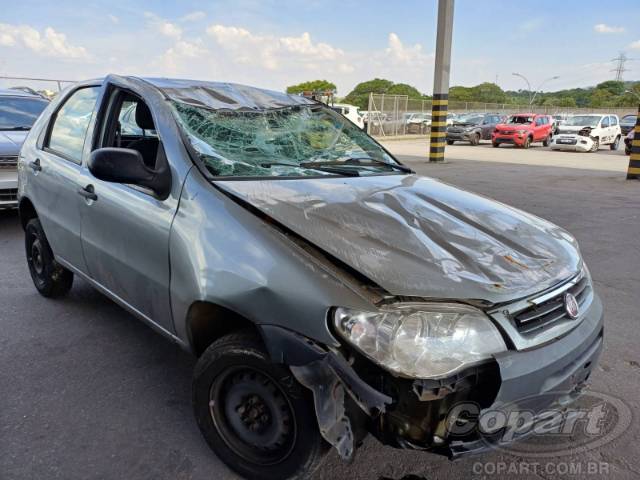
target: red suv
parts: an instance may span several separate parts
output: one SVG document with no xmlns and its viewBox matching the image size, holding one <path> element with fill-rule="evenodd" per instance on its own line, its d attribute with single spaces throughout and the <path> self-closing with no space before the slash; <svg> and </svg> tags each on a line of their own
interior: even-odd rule
<svg viewBox="0 0 640 480">
<path fill-rule="evenodd" d="M 502 143 L 514 144 L 524 148 L 528 148 L 532 142 L 536 142 L 541 141 L 544 146 L 548 146 L 552 136 L 553 121 L 549 115 L 541 115 L 531 113 L 527 114 L 516 114 L 509 117 L 506 122 L 497 125 L 492 135 L 492 143 L 493 147 L 497 147 Z"/>
</svg>

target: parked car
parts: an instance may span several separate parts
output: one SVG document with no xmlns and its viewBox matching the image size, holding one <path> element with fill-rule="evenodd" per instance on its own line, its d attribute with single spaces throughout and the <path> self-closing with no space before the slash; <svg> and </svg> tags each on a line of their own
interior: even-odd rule
<svg viewBox="0 0 640 480">
<path fill-rule="evenodd" d="M 633 139 L 634 141 L 635 134 L 634 130 L 630 130 L 625 137 L 624 141 L 625 145 L 625 152 L 626 156 L 631 154 L 632 145 Z"/>
<path fill-rule="evenodd" d="M 404 115 L 406 130 L 407 133 L 424 133 L 428 130 L 431 125 L 432 116 L 430 113 L 418 112 L 414 112 L 412 113 L 407 113 Z"/>
<path fill-rule="evenodd" d="M 504 117 L 497 113 L 486 113 L 475 116 L 467 116 L 454 122 L 451 126 L 447 127 L 446 134 L 446 140 L 448 145 L 452 145 L 456 141 L 463 141 L 468 142 L 472 145 L 478 145 L 481 140 L 490 140 L 496 126 L 504 121 Z"/>
<path fill-rule="evenodd" d="M 551 143 L 551 149 L 556 150 L 570 150 L 586 152 L 590 151 L 594 152 L 598 150 L 601 145 L 609 145 L 611 150 L 618 150 L 621 138 L 621 131 L 617 115 L 585 114 L 587 115 L 575 115 L 568 119 L 559 130 Z"/>
<path fill-rule="evenodd" d="M 633 130 L 637 122 L 637 115 L 633 114 L 623 116 L 620 120 L 620 127 L 622 136 L 626 136 L 629 132 L 629 131 Z"/>
<path fill-rule="evenodd" d="M 36 119 L 49 103 L 39 95 L 35 95 L 16 89 L 8 89 L 0 91 L 0 209 L 17 207 L 17 189 L 18 185 L 17 166 L 19 152 L 23 142 Z"/>
<path fill-rule="evenodd" d="M 364 130 L 364 122 L 362 117 L 357 106 L 346 104 L 339 104 L 337 103 L 330 106 L 335 111 L 341 114 L 347 118 L 353 123 L 360 128 Z"/>
<path fill-rule="evenodd" d="M 309 478 L 331 444 L 343 459 L 350 459 L 369 432 L 385 444 L 459 457 L 491 448 L 492 441 L 514 439 L 483 430 L 467 412 L 445 414 L 462 401 L 506 415 L 524 398 L 532 421 L 575 400 L 598 361 L 603 342 L 603 308 L 575 239 L 568 232 L 542 219 L 434 179 L 417 176 L 345 117 L 304 97 L 225 83 L 109 76 L 104 79 L 78 83 L 57 97 L 38 120 L 23 145 L 19 168 L 20 219 L 25 232 L 26 259 L 36 290 L 46 297 L 60 297 L 69 291 L 77 275 L 165 336 L 197 356 L 192 388 L 194 412 L 201 432 L 215 453 L 235 471 L 251 479 Z M 132 102 L 139 130 L 158 134 L 122 137 L 117 121 Z M 465 431 L 452 433 L 447 427 L 464 421 Z"/>
<path fill-rule="evenodd" d="M 506 143 L 525 148 L 529 148 L 530 144 L 536 142 L 542 142 L 543 146 L 548 146 L 552 137 L 552 121 L 549 115 L 543 115 L 530 113 L 528 114 L 518 114 L 509 116 L 506 122 L 496 126 L 492 136 L 492 143 L 493 147 L 499 147 L 500 144 Z"/>
</svg>

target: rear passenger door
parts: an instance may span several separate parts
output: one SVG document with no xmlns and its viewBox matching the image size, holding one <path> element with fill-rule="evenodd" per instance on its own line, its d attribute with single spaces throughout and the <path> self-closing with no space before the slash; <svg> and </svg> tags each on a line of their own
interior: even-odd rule
<svg viewBox="0 0 640 480">
<path fill-rule="evenodd" d="M 608 116 L 604 116 L 601 120 L 601 132 L 600 144 L 610 143 L 611 132 L 610 121 L 610 117 Z"/>
<path fill-rule="evenodd" d="M 82 161 L 84 144 L 90 122 L 93 115 L 101 86 L 81 86 L 69 93 L 51 117 L 42 137 L 38 141 L 37 150 L 29 153 L 27 177 L 30 198 L 34 204 L 50 245 L 57 260 L 82 272 L 87 272 L 81 246 L 81 214 L 82 198 L 80 193 L 83 183 Z"/>
</svg>

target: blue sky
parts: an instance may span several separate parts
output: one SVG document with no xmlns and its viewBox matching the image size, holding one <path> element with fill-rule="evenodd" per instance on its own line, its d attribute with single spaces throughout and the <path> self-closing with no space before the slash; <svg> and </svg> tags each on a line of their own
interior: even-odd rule
<svg viewBox="0 0 640 480">
<path fill-rule="evenodd" d="M 0 21 L 0 72 L 5 75 L 79 79 L 112 73 L 188 77 L 247 83 L 280 90 L 292 83 L 318 78 L 332 79 L 343 96 L 357 83 L 377 76 L 415 85 L 424 93 L 431 93 L 437 4 L 435 0 L 382 1 L 328 0 L 240 0 L 163 2 L 111 0 L 78 2 L 59 0 L 52 2 L 10 2 Z M 513 71 L 526 75 L 534 86 L 556 74 L 560 78 L 545 84 L 545 90 L 591 85 L 613 78 L 611 59 L 623 51 L 636 61 L 628 61 L 625 79 L 640 81 L 640 0 L 499 1 L 456 0 L 451 83 L 470 86 L 485 81 L 496 81 L 505 89 L 524 88 L 524 81 L 511 75 Z"/>
</svg>

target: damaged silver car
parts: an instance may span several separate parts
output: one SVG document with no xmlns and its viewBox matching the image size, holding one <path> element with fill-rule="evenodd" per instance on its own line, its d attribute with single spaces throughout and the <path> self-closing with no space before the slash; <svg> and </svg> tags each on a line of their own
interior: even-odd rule
<svg viewBox="0 0 640 480">
<path fill-rule="evenodd" d="M 224 83 L 110 76 L 74 85 L 56 98 L 34 125 L 22 149 L 19 162 L 19 206 L 29 269 L 37 290 L 47 298 L 65 295 L 78 275 L 146 323 L 198 357 L 193 380 L 193 404 L 198 425 L 213 451 L 234 470 L 249 478 L 307 478 L 331 446 L 349 460 L 368 434 L 393 447 L 429 451 L 455 458 L 489 449 L 501 439 L 501 432 L 472 428 L 478 416 L 450 414 L 461 401 L 508 414 L 523 398 L 536 414 L 554 405 L 565 405 L 578 397 L 599 356 L 603 341 L 603 309 L 574 238 L 561 228 L 532 215 L 429 178 L 420 177 L 345 118 L 325 106 L 302 97 Z"/>
</svg>

